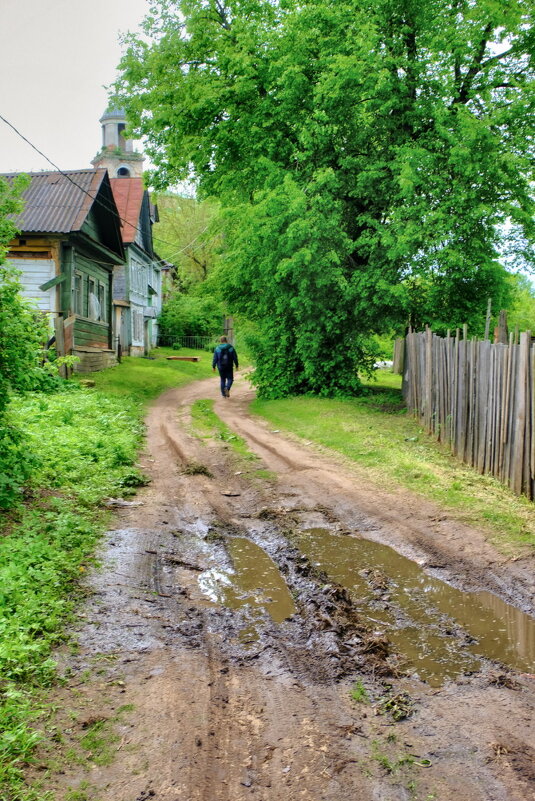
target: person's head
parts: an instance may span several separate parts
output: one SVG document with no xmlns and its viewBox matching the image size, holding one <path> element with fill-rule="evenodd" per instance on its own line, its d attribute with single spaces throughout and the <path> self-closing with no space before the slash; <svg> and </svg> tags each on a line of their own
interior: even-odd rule
<svg viewBox="0 0 535 801">
<path fill-rule="evenodd" d="M 228 341 L 226 336 L 221 336 L 220 338 L 220 342 L 223 343 L 227 343 Z"/>
</svg>

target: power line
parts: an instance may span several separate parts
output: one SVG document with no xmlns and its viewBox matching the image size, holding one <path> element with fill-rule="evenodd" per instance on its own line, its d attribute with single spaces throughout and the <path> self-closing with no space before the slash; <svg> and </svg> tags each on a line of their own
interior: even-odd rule
<svg viewBox="0 0 535 801">
<path fill-rule="evenodd" d="M 65 178 L 99 205 L 106 210 L 113 213 L 114 209 L 105 203 L 95 195 L 93 195 L 75 181 L 25 136 L 10 122 L 0 114 L 0 119 L 52 166 Z M 182 248 L 172 254 L 170 258 L 173 258 L 186 250 L 206 231 L 208 226 L 195 237 L 192 241 Z M 143 235 L 142 229 L 118 215 L 119 220 Z M 153 235 L 152 239 L 162 243 L 170 247 L 174 247 L 174 245 L 160 238 Z"/>
</svg>

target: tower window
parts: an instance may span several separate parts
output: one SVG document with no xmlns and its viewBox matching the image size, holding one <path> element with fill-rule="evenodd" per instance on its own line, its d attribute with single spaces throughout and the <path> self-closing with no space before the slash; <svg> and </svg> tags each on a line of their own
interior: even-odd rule
<svg viewBox="0 0 535 801">
<path fill-rule="evenodd" d="M 118 133 L 119 147 L 123 150 L 125 150 L 126 145 L 126 141 L 124 135 L 124 133 L 126 126 L 124 123 L 119 123 L 117 127 Z"/>
<path fill-rule="evenodd" d="M 125 166 L 121 167 L 117 170 L 117 176 L 120 177 L 130 177 L 130 171 Z"/>
</svg>

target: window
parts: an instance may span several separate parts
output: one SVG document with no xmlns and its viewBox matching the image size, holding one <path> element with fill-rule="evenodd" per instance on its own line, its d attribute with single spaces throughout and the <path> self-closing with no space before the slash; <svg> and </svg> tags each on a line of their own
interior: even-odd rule
<svg viewBox="0 0 535 801">
<path fill-rule="evenodd" d="M 107 288 L 104 283 L 99 282 L 98 289 L 98 297 L 100 309 L 100 315 L 99 319 L 104 322 L 108 322 L 108 311 Z"/>
<path fill-rule="evenodd" d="M 90 277 L 88 280 L 88 297 L 87 312 L 86 316 L 93 320 L 100 320 L 100 306 L 97 283 L 95 279 Z"/>
</svg>

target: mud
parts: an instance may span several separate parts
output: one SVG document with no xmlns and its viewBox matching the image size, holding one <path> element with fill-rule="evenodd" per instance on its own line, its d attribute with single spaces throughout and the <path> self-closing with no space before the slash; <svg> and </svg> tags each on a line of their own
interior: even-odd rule
<svg viewBox="0 0 535 801">
<path fill-rule="evenodd" d="M 77 633 L 79 653 L 60 655 L 67 682 L 54 701 L 60 710 L 52 724 L 63 731 L 62 760 L 52 769 L 45 749 L 30 779 L 48 772 L 43 784 L 57 799 L 80 798 L 120 801 L 149 798 L 191 801 L 278 801 L 403 800 L 517 801 L 535 798 L 533 780 L 535 681 L 535 640 L 532 557 L 511 563 L 494 551 L 482 536 L 405 492 L 386 493 L 345 462 L 275 433 L 246 412 L 251 390 L 239 381 L 230 400 L 218 400 L 215 411 L 247 441 L 258 462 L 243 464 L 227 442 L 195 438 L 188 414 L 193 401 L 216 395 L 216 380 L 165 393 L 150 411 L 143 467 L 153 482 L 137 496 L 142 506 L 122 508 L 102 552 L 102 568 L 91 576 L 89 598 Z M 75 760 L 83 734 L 93 720 L 111 721 L 111 759 L 103 760 L 95 750 Z"/>
</svg>

